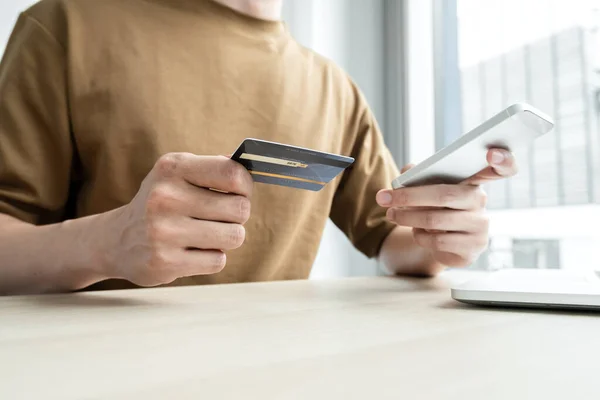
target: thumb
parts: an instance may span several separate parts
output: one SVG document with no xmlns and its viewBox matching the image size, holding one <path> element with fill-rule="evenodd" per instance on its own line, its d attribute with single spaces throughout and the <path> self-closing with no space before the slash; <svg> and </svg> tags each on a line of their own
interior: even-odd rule
<svg viewBox="0 0 600 400">
<path fill-rule="evenodd" d="M 401 173 L 405 173 L 406 172 L 415 166 L 415 164 L 409 164 L 405 165 L 401 170 Z"/>
</svg>

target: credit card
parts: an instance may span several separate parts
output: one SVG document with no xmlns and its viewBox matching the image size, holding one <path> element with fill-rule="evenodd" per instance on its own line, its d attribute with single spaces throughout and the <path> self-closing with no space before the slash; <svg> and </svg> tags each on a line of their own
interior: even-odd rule
<svg viewBox="0 0 600 400">
<path fill-rule="evenodd" d="M 354 163 L 354 158 L 310 149 L 252 138 L 248 138 L 243 141 L 231 158 L 240 163 L 249 171 L 255 182 L 278 185 L 307 190 L 318 191 L 337 176 Z"/>
</svg>

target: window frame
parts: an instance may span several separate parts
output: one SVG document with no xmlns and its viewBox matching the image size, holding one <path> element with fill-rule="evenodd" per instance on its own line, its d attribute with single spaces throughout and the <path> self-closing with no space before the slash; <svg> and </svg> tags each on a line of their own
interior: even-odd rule
<svg viewBox="0 0 600 400">
<path fill-rule="evenodd" d="M 434 23 L 433 14 L 434 0 L 386 0 L 386 18 L 386 27 L 389 32 L 386 54 L 394 59 L 390 60 L 398 64 L 399 75 L 386 77 L 392 93 L 397 84 L 397 93 L 402 93 L 398 101 L 388 101 L 388 121 L 399 109 L 403 115 L 401 123 L 396 125 L 392 124 L 387 125 L 388 137 L 392 133 L 397 137 L 402 136 L 402 147 L 396 152 L 402 155 L 396 159 L 402 164 L 419 162 L 431 155 L 435 150 L 435 92 L 434 69 L 434 49 L 433 45 Z M 401 41 L 401 47 L 392 43 Z"/>
</svg>

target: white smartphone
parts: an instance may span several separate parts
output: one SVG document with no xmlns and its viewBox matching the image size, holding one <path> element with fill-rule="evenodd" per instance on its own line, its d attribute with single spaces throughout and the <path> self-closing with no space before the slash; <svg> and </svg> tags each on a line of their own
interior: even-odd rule
<svg viewBox="0 0 600 400">
<path fill-rule="evenodd" d="M 443 183 L 456 184 L 474 175 L 487 167 L 488 163 L 486 157 L 488 150 L 492 148 L 499 148 L 511 151 L 527 146 L 537 138 L 551 131 L 554 127 L 554 122 L 550 117 L 526 103 L 516 103 L 505 109 L 433 155 L 399 176 L 391 183 L 394 189 L 404 187 L 425 185 L 435 183 Z"/>
</svg>

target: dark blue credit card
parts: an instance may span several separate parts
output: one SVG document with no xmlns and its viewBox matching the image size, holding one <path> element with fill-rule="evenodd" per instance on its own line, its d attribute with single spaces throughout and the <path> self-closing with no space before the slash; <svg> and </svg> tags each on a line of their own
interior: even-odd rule
<svg viewBox="0 0 600 400">
<path fill-rule="evenodd" d="M 240 163 L 251 173 L 255 182 L 284 186 L 314 191 L 318 191 L 355 162 L 354 158 L 273 142 L 249 138 L 243 141 L 231 158 Z"/>
</svg>

